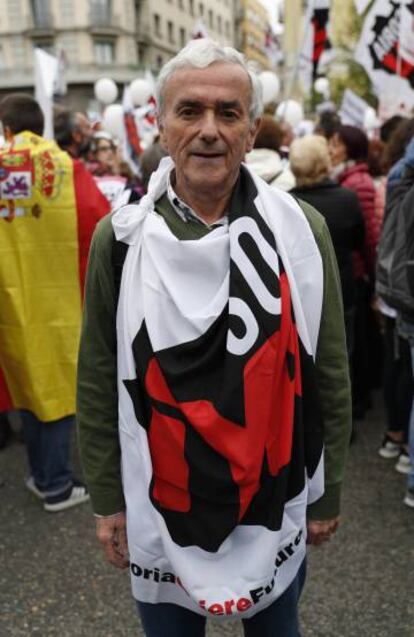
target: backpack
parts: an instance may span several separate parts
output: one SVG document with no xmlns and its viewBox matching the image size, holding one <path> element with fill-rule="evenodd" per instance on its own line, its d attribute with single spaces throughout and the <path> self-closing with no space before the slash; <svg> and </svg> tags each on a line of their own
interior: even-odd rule
<svg viewBox="0 0 414 637">
<path fill-rule="evenodd" d="M 378 248 L 376 275 L 376 293 L 391 307 L 404 314 L 414 315 L 414 298 L 409 287 L 407 275 L 407 242 L 406 223 L 403 206 L 407 194 L 414 185 L 414 169 L 407 168 L 399 185 L 393 189 L 387 202 L 383 226 Z"/>
</svg>

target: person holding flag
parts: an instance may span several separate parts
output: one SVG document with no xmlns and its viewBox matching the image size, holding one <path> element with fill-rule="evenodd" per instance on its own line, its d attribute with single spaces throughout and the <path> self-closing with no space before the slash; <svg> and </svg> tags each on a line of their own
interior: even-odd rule
<svg viewBox="0 0 414 637">
<path fill-rule="evenodd" d="M 56 512 L 77 505 L 90 499 L 86 486 L 74 478 L 69 463 L 70 437 L 74 419 L 76 363 L 79 336 L 84 275 L 90 240 L 96 222 L 110 210 L 108 203 L 96 188 L 91 177 L 89 187 L 86 191 L 77 178 L 79 172 L 72 158 L 52 141 L 43 139 L 44 116 L 38 103 L 30 95 L 15 93 L 7 96 L 0 102 L 0 116 L 8 145 L 0 153 L 0 363 L 5 378 L 4 394 L 8 393 L 13 408 L 21 410 L 24 437 L 31 471 L 25 486 L 43 502 L 45 511 Z"/>
</svg>

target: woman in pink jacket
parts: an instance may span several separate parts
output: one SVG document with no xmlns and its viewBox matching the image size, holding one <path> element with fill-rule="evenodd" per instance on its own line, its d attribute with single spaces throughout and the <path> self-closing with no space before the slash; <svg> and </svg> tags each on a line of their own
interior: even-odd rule
<svg viewBox="0 0 414 637">
<path fill-rule="evenodd" d="M 353 126 L 341 125 L 329 142 L 330 152 L 333 169 L 332 177 L 336 178 L 342 186 L 354 191 L 358 197 L 365 225 L 365 240 L 363 252 L 354 253 L 354 271 L 357 282 L 358 296 L 356 305 L 355 324 L 355 337 L 352 366 L 353 382 L 353 407 L 355 419 L 364 417 L 365 411 L 370 405 L 370 389 L 381 384 L 382 355 L 378 359 L 378 352 L 381 352 L 381 339 L 376 320 L 370 305 L 371 299 L 374 289 L 376 254 L 380 231 L 380 225 L 375 208 L 376 192 L 375 185 L 368 168 L 368 153 L 369 143 L 366 134 L 361 130 Z"/>
<path fill-rule="evenodd" d="M 363 131 L 353 126 L 341 125 L 329 142 L 331 159 L 334 168 L 333 175 L 341 185 L 356 192 L 360 203 L 365 225 L 365 245 L 364 254 L 356 255 L 355 265 L 357 277 L 368 278 L 370 283 L 374 282 L 377 245 L 379 240 L 380 226 L 376 213 L 375 207 L 376 191 L 374 182 L 369 173 L 368 164 L 368 152 L 369 144 L 368 139 Z"/>
</svg>

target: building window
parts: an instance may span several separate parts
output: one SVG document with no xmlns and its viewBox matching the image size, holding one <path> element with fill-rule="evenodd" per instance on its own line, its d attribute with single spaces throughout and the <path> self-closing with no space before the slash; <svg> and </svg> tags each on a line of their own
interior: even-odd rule
<svg viewBox="0 0 414 637">
<path fill-rule="evenodd" d="M 5 63 L 3 47 L 4 46 L 0 45 L 0 70 L 1 70 L 5 68 Z"/>
<path fill-rule="evenodd" d="M 170 44 L 174 44 L 175 43 L 174 32 L 174 26 L 172 22 L 168 20 L 167 25 L 167 31 L 168 41 Z"/>
<path fill-rule="evenodd" d="M 114 63 L 115 59 L 115 49 L 113 41 L 98 41 L 94 43 L 94 59 L 98 65 L 109 65 Z"/>
<path fill-rule="evenodd" d="M 32 12 L 35 26 L 43 28 L 46 27 L 51 27 L 53 24 L 53 17 L 51 12 L 49 0 L 32 0 L 31 3 Z"/>
<path fill-rule="evenodd" d="M 218 16 L 217 17 L 217 30 L 221 35 L 222 31 L 222 19 L 220 15 Z"/>
<path fill-rule="evenodd" d="M 208 24 L 211 29 L 213 29 L 213 11 L 210 9 L 208 12 Z"/>
<path fill-rule="evenodd" d="M 161 55 L 157 55 L 156 62 L 157 68 L 158 70 L 162 68 L 163 64 L 163 57 Z"/>
<path fill-rule="evenodd" d="M 189 12 L 191 16 L 194 16 L 194 0 L 189 0 Z"/>
<path fill-rule="evenodd" d="M 21 30 L 21 27 L 23 11 L 20 0 L 7 0 L 7 12 L 8 16 L 9 24 L 12 29 L 16 29 L 17 28 Z M 2 7 L 2 14 L 4 10 Z"/>
<path fill-rule="evenodd" d="M 59 49 L 62 50 L 65 57 L 68 62 L 75 62 L 78 57 L 78 47 L 77 35 L 74 33 L 67 32 L 69 33 L 63 33 L 59 36 L 57 44 Z"/>
<path fill-rule="evenodd" d="M 199 3 L 199 13 L 202 18 L 204 15 L 204 5 L 203 3 Z"/>
<path fill-rule="evenodd" d="M 225 24 L 225 33 L 228 38 L 230 38 L 230 25 L 229 21 L 226 21 Z"/>
<path fill-rule="evenodd" d="M 75 19 L 73 0 L 60 0 L 60 15 L 62 23 L 66 26 L 71 26 Z"/>
<path fill-rule="evenodd" d="M 112 12 L 111 0 L 92 0 L 90 7 L 90 18 L 93 24 L 105 26 L 111 22 Z"/>
<path fill-rule="evenodd" d="M 184 8 L 184 0 L 178 0 L 178 5 L 179 9 L 183 10 Z"/>
<path fill-rule="evenodd" d="M 16 35 L 17 36 L 12 36 L 11 41 L 11 58 L 13 67 L 21 67 L 25 66 L 26 61 L 25 48 L 25 43 L 22 36 Z"/>
<path fill-rule="evenodd" d="M 185 28 L 181 27 L 180 30 L 180 45 L 182 49 L 185 46 L 186 42 L 186 33 Z"/>
<path fill-rule="evenodd" d="M 154 28 L 154 32 L 157 37 L 161 37 L 161 20 L 160 15 L 156 14 L 154 14 L 153 19 Z"/>
</svg>

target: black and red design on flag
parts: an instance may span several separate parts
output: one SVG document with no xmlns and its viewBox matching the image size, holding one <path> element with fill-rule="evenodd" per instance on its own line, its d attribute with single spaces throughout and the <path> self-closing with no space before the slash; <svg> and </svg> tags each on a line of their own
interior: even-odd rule
<svg viewBox="0 0 414 637">
<path fill-rule="evenodd" d="M 312 477 L 320 459 L 322 447 L 322 423 L 313 376 L 313 362 L 301 347 L 293 315 L 288 279 L 279 258 L 279 276 L 272 271 L 262 255 L 261 248 L 248 233 L 239 235 L 239 242 L 269 293 L 282 301 L 282 314 L 271 314 L 264 309 L 233 260 L 230 266 L 230 296 L 245 300 L 257 320 L 259 331 L 255 344 L 243 355 L 232 354 L 226 349 L 229 328 L 242 339 L 244 326 L 236 316 L 230 314 L 228 305 L 205 333 L 197 339 L 153 353 L 145 321 L 132 344 L 138 379 L 123 381 L 133 402 L 138 423 L 146 429 L 154 473 L 150 489 L 151 500 L 164 519 L 172 539 L 181 546 L 196 545 L 208 551 L 216 551 L 236 525 L 261 525 L 272 530 L 280 529 L 285 503 L 304 489 L 305 469 Z M 254 206 L 255 191 L 252 179 L 241 179 L 230 207 L 230 233 L 233 219 L 249 216 L 254 219 L 261 232 L 261 239 L 275 249 L 275 238 Z M 306 398 L 302 401 L 302 386 L 306 388 Z"/>
<path fill-rule="evenodd" d="M 316 79 L 320 59 L 324 51 L 331 48 L 331 44 L 328 38 L 329 8 L 322 9 L 315 9 L 312 18 L 312 23 L 314 31 L 313 53 L 312 57 L 313 63 L 313 79 Z"/>
<path fill-rule="evenodd" d="M 400 14 L 401 9 L 400 2 L 391 1 L 391 10 L 388 16 L 380 16 L 376 18 L 373 30 L 373 39 L 371 43 L 368 47 L 373 63 L 373 68 L 382 70 L 392 75 L 398 74 L 399 76 L 407 79 L 411 87 L 414 88 L 414 65 L 407 60 L 399 56 Z M 414 18 L 414 2 L 406 6 Z"/>
<path fill-rule="evenodd" d="M 142 148 L 136 124 L 134 114 L 131 112 L 124 112 L 124 121 L 127 137 L 128 142 L 130 146 L 134 157 L 138 158 L 142 152 Z"/>
</svg>

